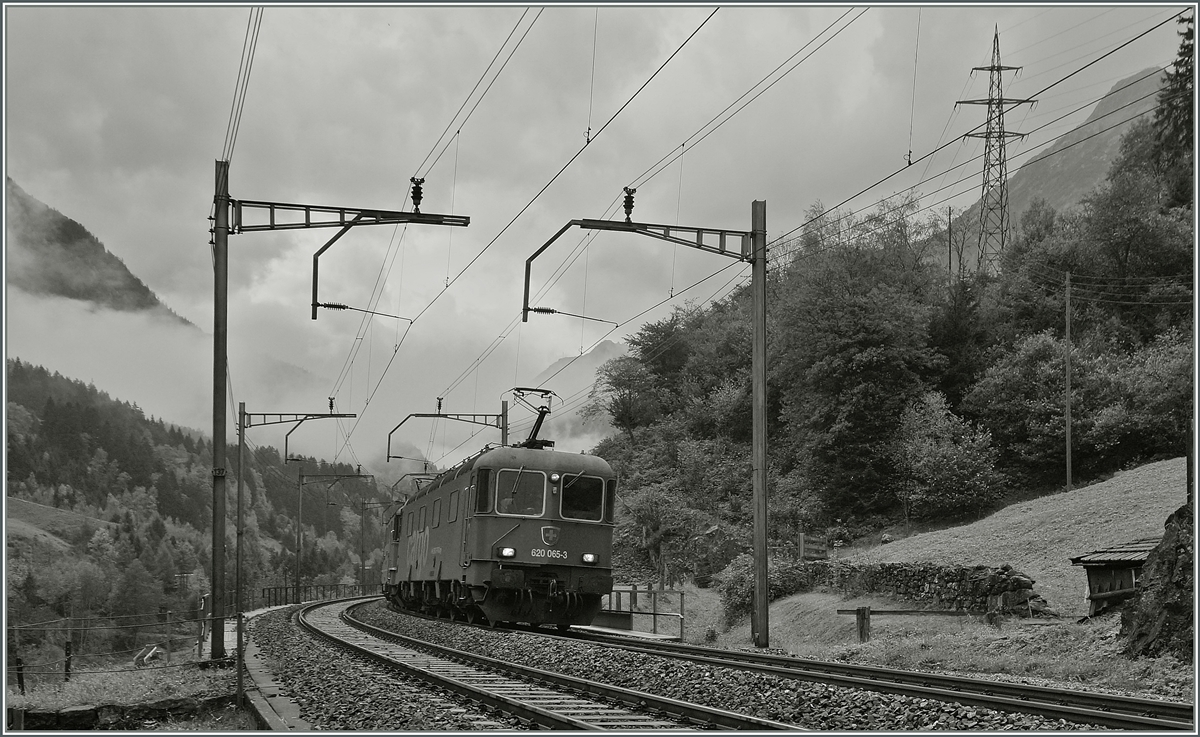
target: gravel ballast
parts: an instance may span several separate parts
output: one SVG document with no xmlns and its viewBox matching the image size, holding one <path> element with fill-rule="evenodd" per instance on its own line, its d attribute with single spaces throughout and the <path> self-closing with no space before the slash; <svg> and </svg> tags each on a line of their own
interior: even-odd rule
<svg viewBox="0 0 1200 737">
<path fill-rule="evenodd" d="M 379 602 L 357 610 L 361 620 L 404 635 L 510 662 L 781 722 L 816 730 L 1094 730 L 1098 727 L 1028 715 L 788 679 L 634 653 L 582 643 L 424 620 L 391 612 Z"/>
<path fill-rule="evenodd" d="M 487 712 L 477 705 L 457 700 L 415 678 L 402 677 L 317 639 L 299 629 L 290 619 L 293 608 L 266 613 L 251 620 L 250 629 L 255 645 L 267 659 L 268 666 L 289 697 L 300 707 L 300 716 L 317 730 L 396 731 L 430 731 L 503 730 L 526 729 L 519 721 Z"/>
</svg>

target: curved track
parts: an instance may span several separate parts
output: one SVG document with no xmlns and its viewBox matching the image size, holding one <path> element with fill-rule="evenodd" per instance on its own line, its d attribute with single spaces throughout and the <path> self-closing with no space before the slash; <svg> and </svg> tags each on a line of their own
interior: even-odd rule
<svg viewBox="0 0 1200 737">
<path fill-rule="evenodd" d="M 1195 731 L 1193 704 L 1012 683 L 959 676 L 946 675 L 703 647 L 679 643 L 600 634 L 575 630 L 568 637 L 588 642 L 643 653 L 679 658 L 707 664 L 735 668 L 788 678 L 845 686 L 1017 712 L 1120 729 Z M 538 631 L 540 636 L 563 636 Z"/>
<path fill-rule="evenodd" d="M 1034 715 L 1111 728 L 1154 731 L 1179 730 L 1195 732 L 1193 704 L 1094 692 L 1037 686 L 967 677 L 721 649 L 627 636 L 602 634 L 579 629 L 564 633 L 553 633 L 541 628 L 514 626 L 505 628 L 539 636 L 567 638 L 642 653 L 682 659 L 705 664 L 751 671 L 786 678 L 916 697 Z"/>
<path fill-rule="evenodd" d="M 353 608 L 368 602 L 357 600 L 324 602 L 304 607 L 297 613 L 301 627 L 343 647 L 489 707 L 501 710 L 539 727 L 559 730 L 574 729 L 601 730 L 685 730 L 704 728 L 760 730 L 797 730 L 796 726 L 755 718 L 507 663 L 414 640 L 352 620 L 349 614 Z"/>
</svg>

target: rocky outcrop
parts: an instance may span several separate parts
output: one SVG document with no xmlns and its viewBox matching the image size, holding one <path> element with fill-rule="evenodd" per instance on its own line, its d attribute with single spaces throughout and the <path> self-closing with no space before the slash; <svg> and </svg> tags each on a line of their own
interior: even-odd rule
<svg viewBox="0 0 1200 737">
<path fill-rule="evenodd" d="M 1193 568 L 1194 554 L 1194 515 L 1190 502 L 1176 510 L 1167 520 L 1162 541 L 1149 555 L 1135 596 L 1123 607 L 1121 635 L 1126 639 L 1125 653 L 1134 656 L 1154 656 L 1170 654 L 1190 663 L 1194 656 L 1193 634 L 1194 588 Z"/>
</svg>

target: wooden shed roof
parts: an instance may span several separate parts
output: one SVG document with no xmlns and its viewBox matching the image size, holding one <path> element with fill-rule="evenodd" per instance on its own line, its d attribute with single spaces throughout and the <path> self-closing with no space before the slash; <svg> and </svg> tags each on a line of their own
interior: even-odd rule
<svg viewBox="0 0 1200 737">
<path fill-rule="evenodd" d="M 1145 562 L 1148 558 L 1149 554 L 1161 541 L 1161 537 L 1145 538 L 1108 547 L 1070 558 L 1072 565 L 1096 566 L 1101 565 L 1132 565 Z"/>
</svg>

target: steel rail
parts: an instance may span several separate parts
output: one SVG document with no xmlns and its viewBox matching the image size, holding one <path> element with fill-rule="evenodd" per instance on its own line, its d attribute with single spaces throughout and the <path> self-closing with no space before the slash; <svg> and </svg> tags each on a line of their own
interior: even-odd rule
<svg viewBox="0 0 1200 737">
<path fill-rule="evenodd" d="M 1194 731 L 1194 706 L 1186 703 L 988 680 L 978 678 L 921 672 L 711 648 L 678 643 L 599 634 L 575 630 L 569 635 L 539 632 L 540 636 L 567 637 L 635 652 L 682 658 L 705 664 L 739 668 L 792 679 L 819 682 L 1020 712 L 1122 729 Z"/>
<path fill-rule="evenodd" d="M 312 611 L 332 603 L 324 602 L 301 609 L 297 619 L 306 630 L 391 667 L 399 668 L 437 686 L 542 727 L 553 729 L 686 729 L 678 721 L 703 726 L 756 730 L 772 729 L 797 730 L 793 725 L 750 717 L 508 663 L 417 640 L 355 620 L 349 610 L 379 598 L 341 602 L 335 625 L 327 614 L 319 626 L 313 620 Z M 634 712 L 652 710 L 669 716 L 676 723 Z"/>
</svg>

